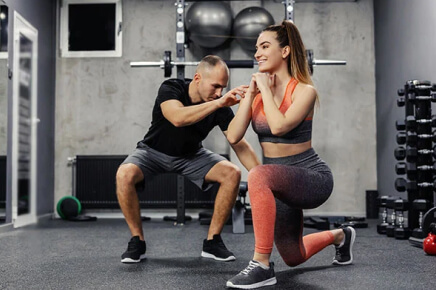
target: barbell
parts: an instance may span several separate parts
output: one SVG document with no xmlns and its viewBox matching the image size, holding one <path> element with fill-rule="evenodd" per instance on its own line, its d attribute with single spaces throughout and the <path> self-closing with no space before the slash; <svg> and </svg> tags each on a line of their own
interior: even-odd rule
<svg viewBox="0 0 436 290">
<path fill-rule="evenodd" d="M 182 62 L 172 61 L 171 56 L 171 51 L 165 51 L 164 55 L 162 60 L 153 62 L 148 61 L 144 61 L 130 62 L 130 67 L 159 67 L 164 70 L 164 77 L 171 77 L 173 67 L 196 66 L 200 63 L 198 61 Z M 309 49 L 305 51 L 308 62 L 311 75 L 312 74 L 315 66 L 326 65 L 346 65 L 346 61 L 340 60 L 318 60 L 314 58 L 313 50 Z M 252 68 L 259 64 L 254 60 L 224 60 L 229 68 Z"/>
</svg>

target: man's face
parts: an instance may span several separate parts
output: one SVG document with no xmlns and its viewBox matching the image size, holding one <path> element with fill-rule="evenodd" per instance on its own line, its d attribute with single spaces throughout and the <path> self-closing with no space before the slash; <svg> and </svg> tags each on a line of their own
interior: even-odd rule
<svg viewBox="0 0 436 290">
<path fill-rule="evenodd" d="M 198 90 L 201 100 L 205 102 L 212 101 L 216 99 L 221 97 L 223 89 L 227 86 L 228 80 L 228 74 L 227 69 L 223 66 L 218 64 L 214 67 L 208 70 L 201 73 L 201 77 L 198 84 Z"/>
</svg>

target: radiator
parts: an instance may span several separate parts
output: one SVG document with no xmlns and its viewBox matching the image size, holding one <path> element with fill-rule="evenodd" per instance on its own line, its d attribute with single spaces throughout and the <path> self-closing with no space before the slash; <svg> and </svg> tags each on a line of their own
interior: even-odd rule
<svg viewBox="0 0 436 290">
<path fill-rule="evenodd" d="M 84 209 L 119 209 L 116 193 L 116 189 L 115 178 L 118 167 L 128 155 L 78 155 L 70 159 L 73 166 L 73 190 L 74 194 L 80 201 Z M 137 191 L 141 208 L 177 208 L 178 190 L 184 190 L 184 202 L 185 208 L 213 208 L 216 193 L 218 189 L 217 183 L 207 192 L 202 191 L 186 178 L 181 179 L 177 174 L 171 173 L 157 175 L 146 181 L 143 188 L 138 188 Z"/>
<path fill-rule="evenodd" d="M 0 208 L 5 208 L 6 204 L 6 160 L 6 156 L 0 156 Z"/>
</svg>

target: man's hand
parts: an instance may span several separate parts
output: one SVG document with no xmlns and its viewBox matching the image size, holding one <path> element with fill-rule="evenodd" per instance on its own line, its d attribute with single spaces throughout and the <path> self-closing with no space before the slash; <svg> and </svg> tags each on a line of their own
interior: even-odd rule
<svg viewBox="0 0 436 290">
<path fill-rule="evenodd" d="M 243 97 L 247 91 L 248 87 L 247 85 L 242 85 L 240 86 L 235 88 L 227 92 L 227 93 L 217 100 L 219 103 L 221 108 L 222 107 L 230 107 L 240 102 L 240 98 L 236 97 L 238 96 Z"/>
</svg>

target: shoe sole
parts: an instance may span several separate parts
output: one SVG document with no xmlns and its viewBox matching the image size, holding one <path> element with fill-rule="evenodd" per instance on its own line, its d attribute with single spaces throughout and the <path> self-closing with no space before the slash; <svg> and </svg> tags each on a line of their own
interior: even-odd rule
<svg viewBox="0 0 436 290">
<path fill-rule="evenodd" d="M 275 285 L 277 282 L 276 277 L 274 277 L 267 280 L 253 284 L 249 285 L 235 285 L 231 282 L 229 280 L 226 284 L 226 288 L 227 287 L 242 289 L 253 289 L 261 287 Z"/>
<path fill-rule="evenodd" d="M 146 255 L 144 254 L 142 254 L 138 260 L 136 260 L 129 258 L 125 258 L 120 261 L 123 263 L 137 263 L 141 261 L 143 259 L 145 259 Z"/>
<path fill-rule="evenodd" d="M 333 260 L 332 264 L 337 265 L 348 265 L 352 263 L 353 261 L 353 247 L 356 236 L 356 232 L 353 227 L 349 227 L 351 231 L 350 251 L 350 260 L 345 262 L 340 262 L 336 260 Z"/>
<path fill-rule="evenodd" d="M 219 261 L 233 261 L 237 259 L 234 256 L 230 256 L 226 258 L 220 258 L 215 256 L 215 255 L 202 251 L 201 256 L 205 258 L 209 258 Z"/>
</svg>

